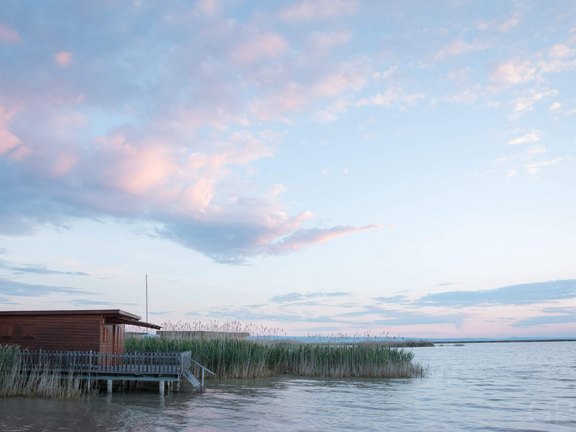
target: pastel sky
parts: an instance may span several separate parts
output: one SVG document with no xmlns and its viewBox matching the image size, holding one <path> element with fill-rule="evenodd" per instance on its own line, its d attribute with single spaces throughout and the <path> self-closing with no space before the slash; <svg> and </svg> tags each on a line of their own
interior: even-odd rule
<svg viewBox="0 0 576 432">
<path fill-rule="evenodd" d="M 288 335 L 383 334 L 411 337 L 576 337 L 576 3 L 572 0 L 429 0 L 155 1 L 3 0 L 0 4 L 0 310 L 117 308 L 145 315 L 145 274 L 149 282 L 150 322 L 240 321 L 279 329 Z"/>
</svg>

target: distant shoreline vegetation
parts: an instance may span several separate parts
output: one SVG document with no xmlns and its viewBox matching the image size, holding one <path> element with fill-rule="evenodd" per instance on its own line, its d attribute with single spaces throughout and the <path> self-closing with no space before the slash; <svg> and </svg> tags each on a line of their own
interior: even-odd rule
<svg viewBox="0 0 576 432">
<path fill-rule="evenodd" d="M 126 352 L 179 352 L 190 351 L 192 358 L 215 372 L 218 378 L 255 378 L 279 376 L 317 377 L 336 378 L 359 377 L 366 378 L 403 378 L 422 377 L 425 370 L 423 366 L 413 362 L 414 354 L 401 348 L 420 346 L 433 346 L 431 342 L 405 340 L 390 338 L 353 337 L 341 336 L 327 338 L 323 337 L 308 337 L 309 341 L 273 336 L 261 336 L 239 337 L 235 335 L 255 334 L 239 324 L 207 330 L 206 326 L 164 323 L 163 327 L 167 329 L 161 337 L 127 337 L 126 342 Z"/>
</svg>

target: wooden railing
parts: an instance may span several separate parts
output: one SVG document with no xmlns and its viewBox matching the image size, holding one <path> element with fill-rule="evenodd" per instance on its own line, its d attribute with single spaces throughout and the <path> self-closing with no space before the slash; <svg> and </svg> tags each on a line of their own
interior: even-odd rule
<svg viewBox="0 0 576 432">
<path fill-rule="evenodd" d="M 132 353 L 114 354 L 91 351 L 24 351 L 19 354 L 24 368 L 49 370 L 57 372 L 83 373 L 148 375 L 173 375 L 182 374 L 184 368 L 188 369 L 192 365 L 184 358 L 189 358 L 188 353 Z"/>
</svg>

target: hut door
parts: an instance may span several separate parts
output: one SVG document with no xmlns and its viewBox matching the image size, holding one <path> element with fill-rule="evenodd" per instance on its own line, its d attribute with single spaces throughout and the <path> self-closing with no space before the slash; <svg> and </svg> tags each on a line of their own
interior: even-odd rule
<svg viewBox="0 0 576 432">
<path fill-rule="evenodd" d="M 118 354 L 119 354 L 123 353 L 124 349 L 124 330 L 122 325 L 114 325 L 113 328 L 113 353 Z"/>
</svg>

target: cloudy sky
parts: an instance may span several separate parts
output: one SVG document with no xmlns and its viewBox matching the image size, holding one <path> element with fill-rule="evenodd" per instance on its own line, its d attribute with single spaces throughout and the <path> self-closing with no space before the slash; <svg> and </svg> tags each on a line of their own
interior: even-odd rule
<svg viewBox="0 0 576 432">
<path fill-rule="evenodd" d="M 328 0 L 258 1 L 225 0 L 121 1 L 60 1 L 2 0 L 0 8 L 0 310 L 118 308 L 145 315 L 145 274 L 149 282 L 150 322 L 242 321 L 297 335 L 338 333 L 432 337 L 576 336 L 576 4 L 573 0 L 448 0 L 444 1 Z"/>
</svg>

